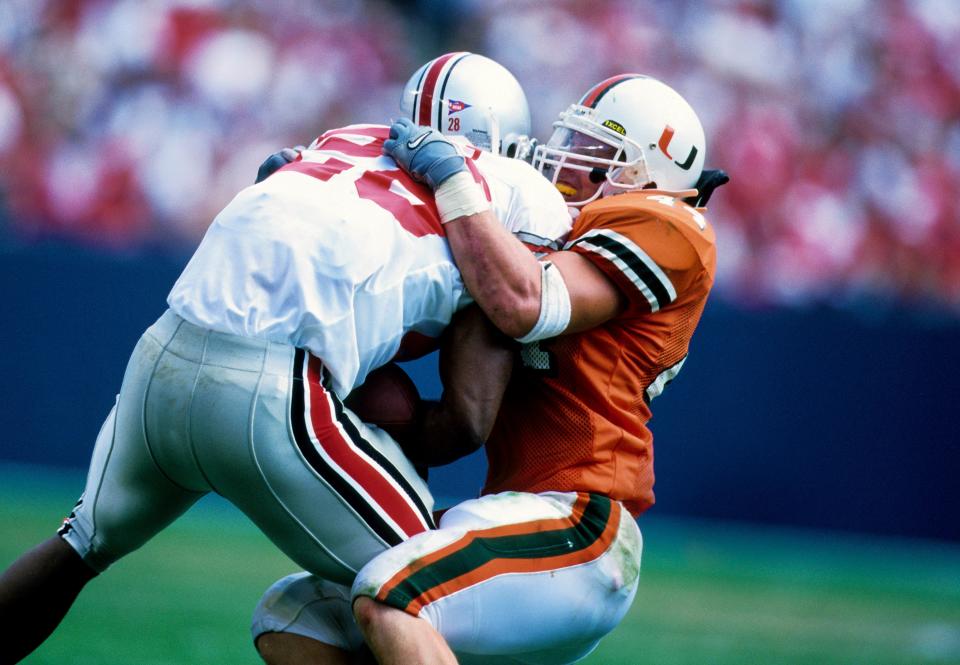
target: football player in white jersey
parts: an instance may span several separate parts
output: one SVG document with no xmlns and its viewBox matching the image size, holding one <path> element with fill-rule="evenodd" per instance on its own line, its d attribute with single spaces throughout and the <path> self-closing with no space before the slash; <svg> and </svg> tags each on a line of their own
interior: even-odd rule
<svg viewBox="0 0 960 665">
<path fill-rule="evenodd" d="M 433 526 L 431 493 L 397 443 L 378 428 L 367 426 L 341 402 L 373 370 L 441 333 L 455 313 L 470 302 L 448 247 L 432 190 L 403 173 L 382 151 L 387 126 L 355 125 L 325 132 L 291 162 L 266 179 L 241 191 L 217 216 L 168 297 L 169 309 L 145 332 L 132 352 L 118 397 L 97 438 L 84 493 L 56 535 L 18 558 L 0 578 L 0 612 L 5 622 L 4 662 L 17 662 L 54 630 L 86 583 L 118 559 L 145 543 L 208 492 L 217 492 L 239 507 L 275 544 L 306 571 L 346 585 L 374 555 Z M 529 115 L 516 107 L 518 84 L 503 67 L 464 52 L 432 60 L 424 69 L 419 97 L 410 101 L 419 116 L 441 124 L 469 110 L 478 111 L 474 138 L 489 137 L 491 146 L 508 132 L 526 133 Z M 533 249 L 546 247 L 569 231 L 570 221 L 560 194 L 529 165 L 464 144 L 435 172 L 468 170 L 507 229 Z M 470 99 L 445 97 L 461 66 L 483 66 L 488 79 Z"/>
<path fill-rule="evenodd" d="M 462 318 L 452 330 L 462 337 L 446 365 L 482 362 L 488 371 L 444 388 L 503 400 L 487 446 L 491 472 L 481 496 L 445 511 L 436 530 L 422 533 L 377 557 L 360 572 L 351 591 L 309 576 L 289 576 L 271 587 L 253 616 L 259 650 L 269 665 L 366 663 L 365 641 L 382 664 L 497 663 L 524 665 L 571 663 L 585 657 L 625 614 L 637 589 L 642 541 L 634 517 L 653 503 L 647 404 L 679 370 L 714 276 L 715 256 L 712 230 L 699 208 L 727 178 L 721 171 L 702 171 L 705 135 L 693 110 L 673 89 L 649 77 L 626 73 L 600 82 L 557 120 L 554 138 L 533 153 L 572 206 L 582 206 L 565 248 L 540 264 L 499 228 L 466 173 L 450 177 L 440 189 L 454 188 L 459 219 L 449 215 L 451 243 L 479 303 L 502 331 L 525 345 L 514 366 L 514 349 L 489 335 L 465 333 L 479 321 Z M 417 164 L 416 154 L 444 141 L 409 123 L 399 122 L 385 147 L 404 167 L 434 183 L 429 170 L 442 161 L 442 149 Z M 503 378 L 514 376 L 505 396 Z"/>
</svg>

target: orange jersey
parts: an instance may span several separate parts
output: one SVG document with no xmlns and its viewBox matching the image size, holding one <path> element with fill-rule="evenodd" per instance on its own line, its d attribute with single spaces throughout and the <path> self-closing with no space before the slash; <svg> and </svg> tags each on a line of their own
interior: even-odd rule
<svg viewBox="0 0 960 665">
<path fill-rule="evenodd" d="M 701 213 L 680 200 L 653 190 L 606 197 L 583 207 L 565 248 L 583 255 L 608 276 L 626 296 L 627 308 L 613 319 L 594 329 L 524 345 L 487 447 L 489 470 L 484 493 L 507 491 L 578 491 L 598 493 L 620 500 L 636 516 L 654 503 L 652 434 L 646 425 L 651 417 L 649 403 L 679 371 L 687 355 L 689 343 L 714 280 L 716 259 L 714 231 Z"/>
</svg>

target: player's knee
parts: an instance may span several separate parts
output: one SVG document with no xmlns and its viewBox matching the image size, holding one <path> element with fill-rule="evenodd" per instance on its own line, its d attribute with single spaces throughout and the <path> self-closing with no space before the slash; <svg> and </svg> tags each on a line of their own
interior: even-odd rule
<svg viewBox="0 0 960 665">
<path fill-rule="evenodd" d="M 353 610 L 355 619 L 363 634 L 368 637 L 374 634 L 388 632 L 401 629 L 411 617 L 401 610 L 397 609 L 366 596 L 360 596 L 354 601 Z"/>
<path fill-rule="evenodd" d="M 376 630 L 380 624 L 383 617 L 383 611 L 387 607 L 366 596 L 358 596 L 353 604 L 353 611 L 355 619 L 362 632 L 367 636 L 371 630 Z"/>
<path fill-rule="evenodd" d="M 362 633 L 367 639 L 378 636 L 401 633 L 405 633 L 421 622 L 420 619 L 399 609 L 377 601 L 367 596 L 358 596 L 353 605 L 354 618 Z"/>
</svg>

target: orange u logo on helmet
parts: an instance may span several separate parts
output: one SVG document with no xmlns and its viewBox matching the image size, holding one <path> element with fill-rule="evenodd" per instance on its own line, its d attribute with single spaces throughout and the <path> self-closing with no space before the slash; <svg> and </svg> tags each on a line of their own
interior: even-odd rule
<svg viewBox="0 0 960 665">
<path fill-rule="evenodd" d="M 657 144 L 659 148 L 669 159 L 674 160 L 672 156 L 668 151 L 669 145 L 674 135 L 675 131 L 671 126 L 666 125 Z M 692 146 L 689 154 L 684 162 L 673 160 L 683 170 L 689 170 L 695 160 L 698 153 L 698 147 Z"/>
</svg>

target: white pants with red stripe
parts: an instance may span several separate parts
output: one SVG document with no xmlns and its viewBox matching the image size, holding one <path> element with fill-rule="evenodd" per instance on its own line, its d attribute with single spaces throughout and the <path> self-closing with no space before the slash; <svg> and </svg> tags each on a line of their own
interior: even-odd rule
<svg viewBox="0 0 960 665">
<path fill-rule="evenodd" d="M 418 535 L 377 557 L 361 570 L 351 590 L 303 574 L 286 577 L 268 590 L 256 610 L 253 623 L 253 638 L 267 631 L 295 633 L 349 650 L 358 649 L 363 639 L 351 618 L 350 599 L 365 594 L 429 621 L 445 638 L 462 663 L 488 663 L 552 665 L 575 662 L 586 656 L 619 623 L 631 605 L 638 586 L 642 539 L 634 518 L 616 502 L 596 495 L 551 492 L 538 494 L 508 492 L 465 502 L 444 513 L 437 530 Z"/>
<path fill-rule="evenodd" d="M 303 351 L 287 345 L 214 332 L 194 326 L 168 311 L 142 336 L 130 358 L 119 396 L 97 439 L 84 494 L 58 533 L 98 572 L 147 541 L 209 491 L 218 492 L 242 510 L 284 552 L 305 569 L 331 580 L 350 583 L 359 569 L 376 555 L 433 525 L 430 491 L 392 438 L 378 428 L 364 425 L 325 386 L 322 362 Z"/>
</svg>

